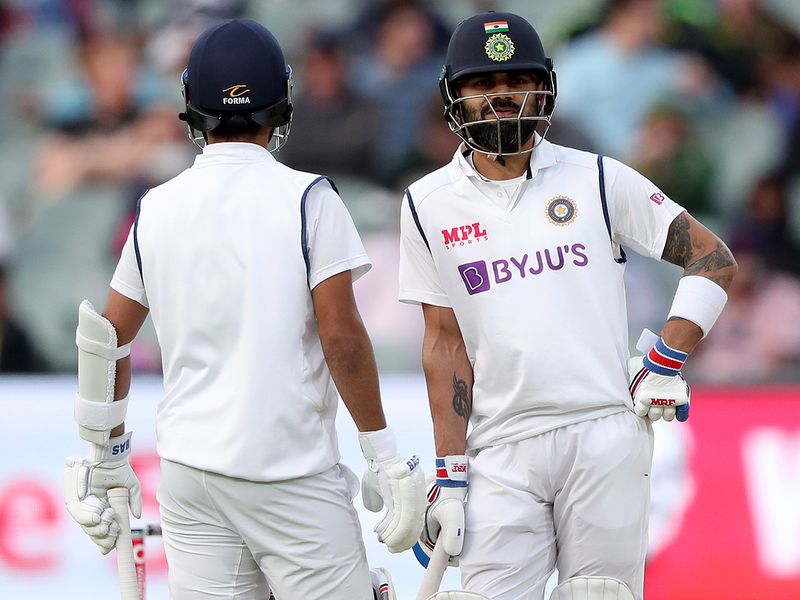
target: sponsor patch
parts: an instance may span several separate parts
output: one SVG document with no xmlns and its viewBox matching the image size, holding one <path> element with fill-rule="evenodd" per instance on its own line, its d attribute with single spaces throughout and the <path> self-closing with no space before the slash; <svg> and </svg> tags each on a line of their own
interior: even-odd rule
<svg viewBox="0 0 800 600">
<path fill-rule="evenodd" d="M 550 200 L 547 204 L 545 212 L 549 221 L 555 225 L 560 226 L 566 226 L 574 220 L 577 214 L 577 209 L 574 202 L 568 197 L 564 196 L 556 196 Z"/>
<path fill-rule="evenodd" d="M 486 229 L 482 228 L 479 221 L 474 223 L 463 225 L 456 227 L 441 230 L 445 247 L 449 250 L 457 245 L 462 246 L 488 240 L 488 235 Z"/>
<path fill-rule="evenodd" d="M 665 197 L 663 193 L 659 192 L 655 192 L 649 196 L 649 199 L 658 205 L 661 205 L 665 199 Z"/>
<path fill-rule="evenodd" d="M 495 33 L 487 39 L 484 48 L 487 56 L 492 60 L 498 62 L 503 62 L 508 60 L 514 55 L 515 49 L 514 44 L 510 37 L 503 33 Z"/>
<path fill-rule="evenodd" d="M 465 284 L 468 293 L 472 295 L 490 290 L 490 279 L 485 261 L 477 261 L 458 266 L 459 272 Z"/>
<path fill-rule="evenodd" d="M 583 243 L 563 244 L 553 248 L 547 248 L 518 256 L 497 259 L 490 262 L 482 260 L 459 265 L 458 270 L 469 295 L 489 291 L 492 287 L 526 278 L 530 280 L 546 272 L 557 272 L 563 269 L 583 268 L 589 264 L 589 258 L 586 252 L 587 248 Z"/>
<path fill-rule="evenodd" d="M 222 94 L 227 94 L 227 96 L 223 96 L 223 104 L 250 104 L 250 99 L 246 95 L 251 91 L 246 84 L 236 84 L 222 90 Z"/>
</svg>

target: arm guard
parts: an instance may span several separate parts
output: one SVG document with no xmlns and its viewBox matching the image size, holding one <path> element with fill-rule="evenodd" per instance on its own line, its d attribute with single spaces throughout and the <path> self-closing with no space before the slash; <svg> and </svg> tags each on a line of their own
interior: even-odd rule
<svg viewBox="0 0 800 600">
<path fill-rule="evenodd" d="M 80 304 L 76 341 L 78 349 L 78 390 L 75 400 L 74 417 L 79 426 L 80 436 L 85 440 L 98 445 L 108 445 L 111 430 L 124 421 L 127 408 L 127 397 L 115 402 L 114 395 L 116 376 L 116 361 L 129 355 L 131 345 L 118 346 L 116 330 L 108 319 L 99 314 L 87 299 Z"/>
</svg>

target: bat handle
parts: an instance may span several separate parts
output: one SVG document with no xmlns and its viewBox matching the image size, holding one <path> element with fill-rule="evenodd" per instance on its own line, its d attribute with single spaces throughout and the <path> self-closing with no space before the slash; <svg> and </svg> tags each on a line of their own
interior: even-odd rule
<svg viewBox="0 0 800 600">
<path fill-rule="evenodd" d="M 140 594 L 135 567 L 128 505 L 129 501 L 129 492 L 127 488 L 121 487 L 108 490 L 109 505 L 114 509 L 119 527 L 119 531 L 116 543 L 116 554 L 120 587 L 121 600 L 140 600 Z"/>
<path fill-rule="evenodd" d="M 438 590 L 447 567 L 449 556 L 441 544 L 437 540 L 433 552 L 420 585 L 416 600 L 427 600 L 431 595 L 435 594 Z"/>
</svg>

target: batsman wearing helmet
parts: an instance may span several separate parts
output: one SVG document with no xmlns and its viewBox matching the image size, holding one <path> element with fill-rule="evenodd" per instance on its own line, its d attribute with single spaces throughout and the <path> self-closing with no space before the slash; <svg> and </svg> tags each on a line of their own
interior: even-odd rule
<svg viewBox="0 0 800 600">
<path fill-rule="evenodd" d="M 499 600 L 541 600 L 548 577 L 556 567 L 561 578 L 554 599 L 642 598 L 652 445 L 651 420 L 688 417 L 689 390 L 680 370 L 689 353 L 709 331 L 727 300 L 726 291 L 737 269 L 724 243 L 646 178 L 615 160 L 548 143 L 545 136 L 558 101 L 556 71 L 531 23 L 512 13 L 488 12 L 464 20 L 452 34 L 440 80 L 446 121 L 463 142 L 451 163 L 410 185 L 403 199 L 401 225 L 400 301 L 421 304 L 425 326 L 423 362 L 434 426 L 437 480 L 430 492 L 425 528 L 416 552 L 424 564 L 436 539 L 461 567 L 463 588 Z M 678 265 L 685 270 L 660 335 L 646 331 L 638 346 L 643 355 L 629 359 L 624 274 L 627 250 Z"/>
<path fill-rule="evenodd" d="M 86 301 L 80 306 L 78 330 L 79 368 L 75 414 L 81 436 L 91 443 L 88 457 L 69 459 L 65 479 L 67 509 L 104 553 L 115 546 L 115 530 L 107 498 L 109 488 L 128 488 L 135 517 L 142 511 L 139 483 L 129 464 L 131 432 L 123 430 L 130 378 L 129 346 L 149 312 L 161 344 L 165 391 L 157 411 L 157 447 L 162 463 L 158 493 L 172 599 L 179 600 L 206 598 L 268 598 L 268 584 L 278 599 L 372 600 L 373 594 L 358 517 L 352 503 L 359 479 L 341 463 L 334 424 L 339 391 L 359 430 L 359 440 L 368 465 L 362 488 L 366 507 L 374 511 L 388 508 L 374 530 L 392 553 L 408 549 L 420 535 L 425 507 L 425 481 L 416 457 L 399 459 L 395 439 L 384 418 L 373 351 L 353 298 L 352 283 L 371 267 L 352 221 L 332 182 L 322 176 L 292 170 L 278 163 L 270 152 L 287 140 L 291 116 L 291 72 L 273 35 L 254 21 L 232 19 L 209 28 L 194 43 L 182 81 L 186 110 L 179 117 L 187 123 L 192 138 L 204 147 L 191 168 L 145 194 L 111 283 L 110 297 L 101 316 Z"/>
</svg>

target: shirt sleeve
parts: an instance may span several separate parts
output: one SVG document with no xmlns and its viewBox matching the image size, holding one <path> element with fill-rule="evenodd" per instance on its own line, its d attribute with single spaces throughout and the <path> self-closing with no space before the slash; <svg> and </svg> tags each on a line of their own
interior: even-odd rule
<svg viewBox="0 0 800 600">
<path fill-rule="evenodd" d="M 133 225 L 123 247 L 119 261 L 111 281 L 111 288 L 123 295 L 137 302 L 145 307 L 149 307 L 143 282 L 136 257 L 133 235 Z"/>
<path fill-rule="evenodd" d="M 309 265 L 309 284 L 310 290 L 326 279 L 348 270 L 352 272 L 352 280 L 355 281 L 367 272 L 372 266 L 364 248 L 352 218 L 340 197 L 330 186 L 328 182 L 323 181 L 312 187 L 308 194 L 305 207 Z"/>
<path fill-rule="evenodd" d="M 653 183 L 633 169 L 615 160 L 606 157 L 607 165 L 612 166 L 606 173 L 612 176 L 609 187 L 609 209 L 615 241 L 642 255 L 660 259 L 664 248 L 670 224 L 685 209 L 672 200 Z"/>
<path fill-rule="evenodd" d="M 404 303 L 417 304 L 423 303 L 443 307 L 451 307 L 452 305 L 440 282 L 439 276 L 430 251 L 417 227 L 407 201 L 404 196 L 401 209 L 400 244 L 399 285 L 399 300 Z"/>
</svg>

